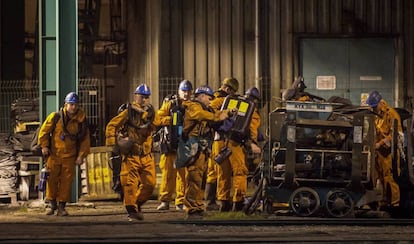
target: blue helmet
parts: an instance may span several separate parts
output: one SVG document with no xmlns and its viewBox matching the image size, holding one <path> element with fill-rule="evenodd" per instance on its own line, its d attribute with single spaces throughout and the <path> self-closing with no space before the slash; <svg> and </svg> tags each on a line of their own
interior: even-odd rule
<svg viewBox="0 0 414 244">
<path fill-rule="evenodd" d="M 253 87 L 251 88 L 250 88 L 245 92 L 245 96 L 246 95 L 250 97 L 252 97 L 256 99 L 260 100 L 260 93 L 258 89 L 259 88 Z"/>
<path fill-rule="evenodd" d="M 134 94 L 147 95 L 147 96 L 151 95 L 151 92 L 149 87 L 146 84 L 142 84 L 138 86 L 135 91 Z"/>
<path fill-rule="evenodd" d="M 75 92 L 71 92 L 67 94 L 64 101 L 66 102 L 64 103 L 79 103 L 79 97 Z"/>
<path fill-rule="evenodd" d="M 382 98 L 381 94 L 377 91 L 372 91 L 369 95 L 366 101 L 367 105 L 368 105 L 373 108 L 374 107 L 376 107 Z"/>
<path fill-rule="evenodd" d="M 179 90 L 184 91 L 189 91 L 193 90 L 193 88 L 191 82 L 188 80 L 182 80 L 179 85 Z"/>
<path fill-rule="evenodd" d="M 199 95 L 200 94 L 204 94 L 208 95 L 212 97 L 214 96 L 214 92 L 213 91 L 209 86 L 205 85 L 206 86 L 201 86 L 196 89 L 195 92 L 195 96 Z"/>
</svg>

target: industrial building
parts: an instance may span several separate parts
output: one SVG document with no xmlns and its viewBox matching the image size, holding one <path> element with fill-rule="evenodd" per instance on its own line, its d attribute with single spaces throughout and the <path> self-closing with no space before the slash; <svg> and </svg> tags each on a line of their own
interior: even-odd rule
<svg viewBox="0 0 414 244">
<path fill-rule="evenodd" d="M 165 95 L 174 92 L 182 79 L 189 79 L 196 87 L 206 83 L 216 90 L 224 78 L 231 76 L 240 81 L 239 94 L 254 86 L 258 87 L 261 93 L 261 116 L 266 117 L 271 110 L 280 105 L 282 92 L 291 86 L 296 77 L 303 75 L 308 92 L 327 98 L 333 95 L 349 99 L 355 104 L 361 104 L 368 93 L 375 89 L 382 93 L 389 104 L 412 111 L 414 91 L 414 2 L 410 0 L 72 0 L 8 0 L 0 2 L 0 114 L 0 133 L 13 133 L 17 128 L 15 117 L 10 117 L 10 105 L 19 98 L 39 98 L 39 122 L 49 113 L 57 109 L 67 92 L 75 89 L 79 91 L 83 105 L 93 126 L 94 146 L 103 146 L 105 125 L 111 117 L 115 115 L 119 105 L 130 100 L 135 87 L 142 82 L 148 84 L 152 90 L 151 102 L 157 109 Z M 263 119 L 262 127 L 267 128 L 268 119 Z"/>
</svg>

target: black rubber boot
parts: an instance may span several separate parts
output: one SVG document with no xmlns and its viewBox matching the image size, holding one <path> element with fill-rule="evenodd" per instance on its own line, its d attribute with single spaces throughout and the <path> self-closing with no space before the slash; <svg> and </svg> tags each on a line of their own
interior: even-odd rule
<svg viewBox="0 0 414 244">
<path fill-rule="evenodd" d="M 226 201 L 220 201 L 220 205 L 219 212 L 228 212 L 232 210 L 232 202 L 228 200 L 224 200 Z"/>
<path fill-rule="evenodd" d="M 217 183 L 207 183 L 205 187 L 204 197 L 206 201 L 206 210 L 208 211 L 219 210 L 219 207 L 217 203 L 216 202 L 216 197 Z"/>
<path fill-rule="evenodd" d="M 58 210 L 57 215 L 58 216 L 67 216 L 69 215 L 67 211 L 65 210 L 66 204 L 66 202 L 59 202 Z"/>
<path fill-rule="evenodd" d="M 137 216 L 139 220 L 143 220 L 144 218 L 142 211 L 142 207 L 141 207 L 143 204 L 143 202 L 137 202 L 138 211 Z"/>
<path fill-rule="evenodd" d="M 50 210 L 45 214 L 48 215 L 54 215 L 55 210 L 57 210 L 57 204 L 56 200 L 51 200 L 50 203 Z"/>
<path fill-rule="evenodd" d="M 143 220 L 144 218 L 141 210 L 141 206 L 142 205 L 138 204 L 138 209 L 135 208 L 135 206 L 129 205 L 126 206 L 126 209 L 128 213 L 128 220 L 130 221 L 139 220 Z"/>
<path fill-rule="evenodd" d="M 237 212 L 242 211 L 244 206 L 244 202 L 242 201 L 238 202 L 234 202 L 233 204 L 233 208 L 232 211 Z"/>
</svg>

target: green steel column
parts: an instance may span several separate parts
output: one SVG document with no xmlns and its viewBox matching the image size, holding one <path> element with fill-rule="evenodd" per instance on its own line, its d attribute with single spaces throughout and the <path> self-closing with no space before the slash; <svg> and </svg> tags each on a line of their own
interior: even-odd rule
<svg viewBox="0 0 414 244">
<path fill-rule="evenodd" d="M 69 1 L 65 0 L 59 0 L 59 11 L 59 93 L 61 96 L 61 102 L 66 95 L 66 94 L 72 91 L 78 91 L 78 21 L 77 17 L 78 11 L 78 0 L 73 0 Z"/>
<path fill-rule="evenodd" d="M 78 60 L 77 56 L 78 32 L 78 23 L 77 19 L 78 7 L 78 0 L 39 0 L 39 36 L 41 45 L 39 47 L 39 59 L 40 101 L 40 117 L 42 122 L 47 115 L 54 111 L 58 111 L 62 104 L 66 94 L 72 91 L 77 91 L 78 85 Z M 71 202 L 77 201 L 79 197 L 79 172 L 77 167 L 72 189 Z"/>
<path fill-rule="evenodd" d="M 58 10 L 57 12 L 58 5 L 55 0 L 39 0 L 39 44 L 39 79 L 40 87 L 39 95 L 40 104 L 39 108 L 40 112 L 40 118 L 41 122 L 45 119 L 48 114 L 59 109 L 59 98 L 57 92 L 59 81 L 58 60 L 59 56 L 57 47 L 58 43 L 57 31 L 58 25 Z"/>
<path fill-rule="evenodd" d="M 67 93 L 73 91 L 78 92 L 78 21 L 77 17 L 78 11 L 78 0 L 59 0 L 59 11 L 59 89 L 60 101 L 62 102 Z M 77 202 L 80 195 L 80 178 L 79 167 L 76 167 L 75 176 L 72 184 L 71 197 L 71 202 Z"/>
</svg>

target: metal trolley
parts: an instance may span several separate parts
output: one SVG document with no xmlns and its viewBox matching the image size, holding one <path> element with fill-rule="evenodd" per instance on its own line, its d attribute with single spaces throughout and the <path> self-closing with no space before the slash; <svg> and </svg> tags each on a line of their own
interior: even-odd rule
<svg viewBox="0 0 414 244">
<path fill-rule="evenodd" d="M 268 158 L 261 164 L 260 179 L 257 190 L 245 208 L 245 212 L 250 214 L 261 204 L 265 212 L 272 213 L 278 203 L 284 203 L 296 215 L 304 217 L 319 215 L 334 217 L 355 217 L 355 210 L 367 206 L 375 207 L 378 202 L 384 199 L 382 188 L 376 183 L 375 158 L 375 116 L 367 107 L 346 106 L 336 103 L 287 101 L 285 106 L 276 109 L 269 114 L 269 141 L 267 150 Z M 413 189 L 411 181 L 408 185 L 405 189 Z M 411 202 L 414 198 L 410 196 L 406 201 Z M 410 168 L 408 172 L 413 172 Z"/>
</svg>

